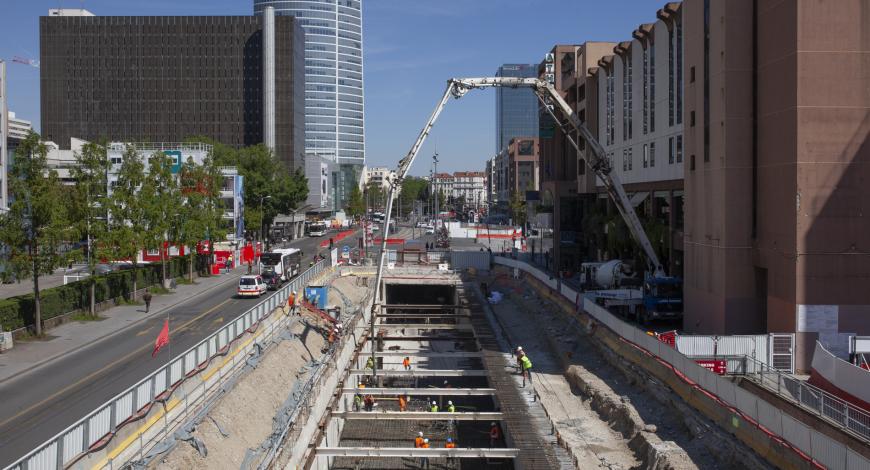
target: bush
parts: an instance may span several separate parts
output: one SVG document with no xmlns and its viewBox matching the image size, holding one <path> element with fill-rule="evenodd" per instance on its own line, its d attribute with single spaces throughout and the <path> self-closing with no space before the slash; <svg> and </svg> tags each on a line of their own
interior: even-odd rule
<svg viewBox="0 0 870 470">
<path fill-rule="evenodd" d="M 104 301 L 121 297 L 129 299 L 132 288 L 134 274 L 137 279 L 137 287 L 141 289 L 159 283 L 161 278 L 161 263 L 139 266 L 136 270 L 130 269 L 116 271 L 96 277 L 95 292 L 95 302 L 99 303 Z M 89 290 L 91 280 L 87 278 L 69 284 L 47 289 L 40 290 L 42 320 L 47 320 L 76 310 L 89 308 Z M 30 294 L 0 300 L 0 327 L 7 331 L 34 324 L 34 295 Z M 186 258 L 172 258 L 167 264 L 167 278 L 183 276 L 187 274 L 188 262 Z M 204 271 L 206 265 L 204 257 L 198 257 L 195 264 L 195 269 Z"/>
</svg>

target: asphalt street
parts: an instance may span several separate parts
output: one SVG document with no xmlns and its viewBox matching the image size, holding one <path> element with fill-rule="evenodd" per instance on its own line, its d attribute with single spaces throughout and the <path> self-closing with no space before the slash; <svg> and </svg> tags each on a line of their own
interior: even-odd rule
<svg viewBox="0 0 870 470">
<path fill-rule="evenodd" d="M 162 326 L 165 317 L 161 315 L 149 319 L 134 327 L 117 333 L 12 379 L 0 385 L 0 467 L 4 467 L 52 437 L 121 392 L 132 386 L 168 361 L 170 352 L 164 348 L 155 358 L 151 357 L 154 342 Z M 259 299 L 235 299 L 236 283 L 232 282 L 195 297 L 169 310 L 171 327 L 171 357 L 176 357 L 222 326 L 254 306 Z M 322 250 L 318 245 L 332 234 L 318 238 L 306 238 L 286 244 L 304 250 L 303 269 L 306 269 L 313 256 Z M 346 243 L 355 242 L 358 233 L 346 239 Z"/>
</svg>

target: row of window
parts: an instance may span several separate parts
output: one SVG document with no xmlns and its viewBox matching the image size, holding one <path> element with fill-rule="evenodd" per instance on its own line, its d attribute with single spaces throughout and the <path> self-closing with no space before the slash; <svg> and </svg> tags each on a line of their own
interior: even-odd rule
<svg viewBox="0 0 870 470">
<path fill-rule="evenodd" d="M 683 135 L 669 137 L 668 142 L 668 164 L 683 163 Z M 656 163 L 656 150 L 655 141 L 648 144 L 643 144 L 642 149 L 642 168 L 648 168 L 655 167 Z M 622 150 L 622 168 L 624 172 L 633 170 L 633 148 L 629 147 Z M 585 174 L 585 165 L 581 165 L 578 169 L 579 174 Z M 608 158 L 612 166 L 613 152 L 609 152 Z"/>
</svg>

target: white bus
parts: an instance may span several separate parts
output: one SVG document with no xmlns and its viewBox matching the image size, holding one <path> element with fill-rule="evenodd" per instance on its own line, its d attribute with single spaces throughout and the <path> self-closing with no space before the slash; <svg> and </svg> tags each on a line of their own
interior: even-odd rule
<svg viewBox="0 0 870 470">
<path fill-rule="evenodd" d="M 280 275 L 282 281 L 287 281 L 299 274 L 300 270 L 302 253 L 298 248 L 286 248 L 284 249 L 276 249 L 271 252 L 263 253 L 260 258 L 260 263 L 261 271 L 271 270 Z"/>
<path fill-rule="evenodd" d="M 326 235 L 329 229 L 328 225 L 324 222 L 314 222 L 309 225 L 309 236 L 318 237 Z"/>
</svg>

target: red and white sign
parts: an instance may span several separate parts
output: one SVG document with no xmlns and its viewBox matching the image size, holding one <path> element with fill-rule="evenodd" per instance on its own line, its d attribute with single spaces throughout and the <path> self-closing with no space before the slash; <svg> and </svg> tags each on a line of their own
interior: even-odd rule
<svg viewBox="0 0 870 470">
<path fill-rule="evenodd" d="M 726 360 L 694 360 L 697 364 L 719 375 L 726 375 L 727 369 Z"/>
</svg>

